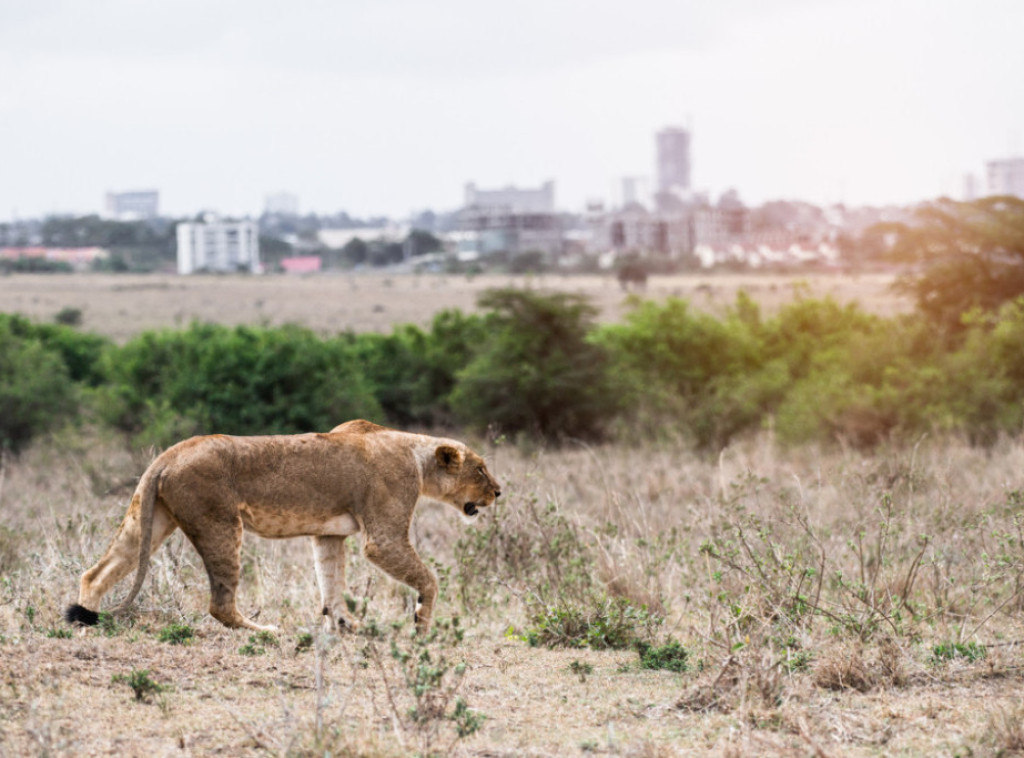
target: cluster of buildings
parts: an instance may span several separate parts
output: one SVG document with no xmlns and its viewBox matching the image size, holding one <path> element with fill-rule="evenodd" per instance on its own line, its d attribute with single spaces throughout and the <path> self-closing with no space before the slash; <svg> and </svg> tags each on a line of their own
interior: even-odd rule
<svg viewBox="0 0 1024 758">
<path fill-rule="evenodd" d="M 0 264 L 11 264 L 20 263 L 31 269 L 32 263 L 47 264 L 59 264 L 78 272 L 91 270 L 100 262 L 109 258 L 109 251 L 99 247 L 74 247 L 70 248 L 35 246 L 9 246 L 0 248 Z"/>
<path fill-rule="evenodd" d="M 646 259 L 654 266 L 713 266 L 722 264 L 761 265 L 836 260 L 837 254 L 834 243 L 837 231 L 834 225 L 824 224 L 759 228 L 736 192 L 731 189 L 713 203 L 706 193 L 695 192 L 691 180 L 691 132 L 686 128 L 670 127 L 655 134 L 656 190 L 651 199 L 643 196 L 644 179 L 630 176 L 622 180 L 621 204 L 609 209 L 601 202 L 591 202 L 582 216 L 569 216 L 556 211 L 554 182 L 532 189 L 481 190 L 473 184 L 466 185 L 464 208 L 456 214 L 454 230 L 448 234 L 459 257 L 464 260 L 502 255 L 512 259 L 529 254 L 542 257 L 549 266 L 577 266 L 588 260 L 603 268 L 615 267 L 617 261 Z"/>
<path fill-rule="evenodd" d="M 536 187 L 481 188 L 474 183 L 465 184 L 462 208 L 449 214 L 426 213 L 408 224 L 379 219 L 363 226 L 341 213 L 336 217 L 314 217 L 314 228 L 299 214 L 298 197 L 285 191 L 267 196 L 261 219 L 227 220 L 211 214 L 176 224 L 177 272 L 263 272 L 259 237 L 280 242 L 290 253 L 270 256 L 275 269 L 291 273 L 315 273 L 339 258 L 335 255 L 358 240 L 377 251 L 387 248 L 387 256 L 375 255 L 374 260 L 424 269 L 473 264 L 577 269 L 616 268 L 641 262 L 648 269 L 708 268 L 719 266 L 755 267 L 837 263 L 841 237 L 854 237 L 874 222 L 896 220 L 890 211 L 874 209 L 820 208 L 804 203 L 771 202 L 755 209 L 747 207 L 733 189 L 714 200 L 692 186 L 691 132 L 688 128 L 668 127 L 655 134 L 655 182 L 636 176 L 622 178 L 620 194 L 613 206 L 593 200 L 582 213 L 566 213 L 557 208 L 555 183 L 549 180 Z M 0 262 L 35 260 L 65 263 L 75 270 L 87 269 L 108 256 L 101 248 L 46 248 L 21 242 L 12 246 L 0 227 Z M 103 216 L 111 220 L 159 222 L 159 192 L 154 190 L 106 193 Z M 986 194 L 1006 194 L 1024 198 L 1024 157 L 990 161 L 986 166 Z M 421 250 L 414 242 L 413 229 L 427 230 L 440 241 L 441 249 Z M 975 199 L 977 180 L 970 176 L 965 188 L 965 199 Z"/>
</svg>

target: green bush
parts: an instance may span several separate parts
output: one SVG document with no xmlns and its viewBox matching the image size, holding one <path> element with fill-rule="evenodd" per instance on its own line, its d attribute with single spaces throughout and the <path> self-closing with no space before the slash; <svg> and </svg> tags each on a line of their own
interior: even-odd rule
<svg viewBox="0 0 1024 758">
<path fill-rule="evenodd" d="M 467 316 L 456 310 L 445 310 L 435 316 L 429 332 L 411 324 L 395 328 L 390 335 L 362 334 L 354 338 L 353 348 L 374 395 L 389 422 L 398 426 L 418 425 L 427 427 L 449 424 L 453 419 L 447 400 L 455 385 L 457 372 L 468 364 L 473 353 L 485 335 L 483 320 L 476 316 Z"/>
<path fill-rule="evenodd" d="M 524 290 L 502 289 L 485 292 L 479 299 L 479 306 L 490 311 L 485 318 L 481 342 L 467 366 L 459 372 L 449 403 L 458 420 L 479 429 L 495 428 L 505 433 L 525 433 L 556 441 L 570 439 L 592 440 L 602 436 L 606 423 L 619 407 L 608 380 L 606 351 L 588 338 L 596 309 L 579 296 L 562 293 L 544 294 Z"/>
<path fill-rule="evenodd" d="M 532 646 L 604 649 L 626 649 L 647 643 L 661 619 L 653 615 L 645 608 L 635 606 L 624 598 L 611 598 L 593 592 L 585 603 L 566 602 L 551 606 L 534 604 L 530 611 L 529 624 L 525 636 L 526 641 Z"/>
<path fill-rule="evenodd" d="M 348 338 L 321 339 L 309 330 L 292 326 L 278 328 L 228 327 L 194 324 L 185 331 L 148 332 L 104 356 L 108 382 L 101 395 L 100 407 L 103 418 L 119 429 L 136 434 L 148 431 L 152 442 L 164 445 L 188 432 L 215 432 L 233 434 L 295 433 L 318 430 L 327 431 L 340 422 L 355 417 L 380 418 L 380 408 L 373 397 Z M 152 439 L 154 430 L 166 432 L 166 438 Z"/>
<path fill-rule="evenodd" d="M 662 645 L 653 645 L 643 641 L 637 643 L 636 648 L 640 658 L 640 668 L 654 670 L 667 670 L 679 673 L 689 670 L 689 651 L 676 640 L 670 640 Z"/>
<path fill-rule="evenodd" d="M 9 319 L 0 319 L 0 449 L 20 450 L 34 437 L 67 422 L 77 414 L 77 392 L 59 352 L 50 348 L 36 336 L 19 334 L 16 323 Z"/>
<path fill-rule="evenodd" d="M 186 624 L 178 624 L 174 623 L 167 626 L 160 630 L 158 637 L 159 641 L 177 645 L 186 645 L 191 643 L 194 638 L 195 633 L 192 627 Z"/>
<path fill-rule="evenodd" d="M 766 365 L 759 340 L 760 316 L 752 300 L 741 294 L 734 309 L 723 320 L 692 310 L 687 301 L 672 297 L 662 303 L 635 300 L 623 323 L 602 328 L 595 339 L 609 350 L 617 382 L 616 390 L 655 433 L 671 423 L 681 425 L 700 447 L 722 446 L 736 433 L 756 425 L 784 388 L 786 377 L 780 365 Z"/>
<path fill-rule="evenodd" d="M 57 354 L 64 363 L 69 377 L 74 381 L 93 387 L 97 386 L 104 380 L 101 368 L 101 356 L 113 344 L 107 339 L 100 336 L 81 332 L 64 324 L 36 324 L 19 315 L 0 314 L 0 329 L 6 328 L 13 334 L 24 339 L 38 340 L 46 349 Z"/>
</svg>

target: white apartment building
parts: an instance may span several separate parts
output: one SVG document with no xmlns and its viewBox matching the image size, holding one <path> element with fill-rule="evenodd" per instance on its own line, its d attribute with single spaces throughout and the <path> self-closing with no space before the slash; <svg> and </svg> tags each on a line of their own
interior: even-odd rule
<svg viewBox="0 0 1024 758">
<path fill-rule="evenodd" d="M 993 195 L 1011 195 L 1024 199 L 1024 158 L 1017 157 L 987 162 L 987 176 L 988 194 Z"/>
<path fill-rule="evenodd" d="M 177 261 L 179 274 L 189 274 L 203 272 L 244 272 L 257 273 L 261 271 L 257 224 L 253 221 L 222 221 L 212 216 L 201 222 L 183 222 L 177 226 Z"/>
</svg>

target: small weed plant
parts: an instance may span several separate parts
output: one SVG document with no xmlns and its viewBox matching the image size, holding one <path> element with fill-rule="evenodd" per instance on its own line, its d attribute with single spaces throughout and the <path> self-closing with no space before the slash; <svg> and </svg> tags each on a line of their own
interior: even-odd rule
<svg viewBox="0 0 1024 758">
<path fill-rule="evenodd" d="M 133 691 L 136 701 L 141 702 L 151 702 L 154 696 L 167 691 L 167 686 L 157 683 L 151 676 L 149 670 L 133 670 L 128 674 L 115 674 L 112 678 L 112 683 L 126 683 Z"/>
<path fill-rule="evenodd" d="M 265 630 L 250 636 L 247 643 L 239 648 L 239 654 L 247 656 L 252 656 L 265 655 L 267 647 L 279 647 L 279 642 L 276 636 L 271 632 Z"/>
<path fill-rule="evenodd" d="M 462 631 L 458 617 L 450 619 L 437 619 L 429 634 L 409 636 L 402 623 L 385 630 L 376 624 L 366 624 L 376 630 L 367 639 L 363 652 L 364 659 L 378 670 L 382 680 L 395 734 L 403 749 L 414 750 L 421 755 L 448 754 L 457 741 L 473 734 L 481 728 L 485 720 L 484 714 L 472 709 L 460 693 L 467 669 L 464 661 L 454 659 L 451 654 L 462 638 Z"/>
</svg>

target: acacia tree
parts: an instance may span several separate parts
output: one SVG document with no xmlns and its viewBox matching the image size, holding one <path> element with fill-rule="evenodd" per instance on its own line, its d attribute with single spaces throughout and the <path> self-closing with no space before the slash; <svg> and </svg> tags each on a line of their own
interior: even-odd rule
<svg viewBox="0 0 1024 758">
<path fill-rule="evenodd" d="M 919 209 L 917 224 L 887 224 L 884 230 L 897 234 L 892 254 L 895 259 L 918 264 L 917 272 L 904 278 L 901 286 L 915 295 L 919 309 L 937 325 L 953 331 L 962 328 L 962 314 L 977 308 L 994 312 L 1004 303 L 1024 295 L 1024 200 L 1011 196 L 993 196 L 970 202 L 959 202 L 943 199 Z"/>
</svg>

